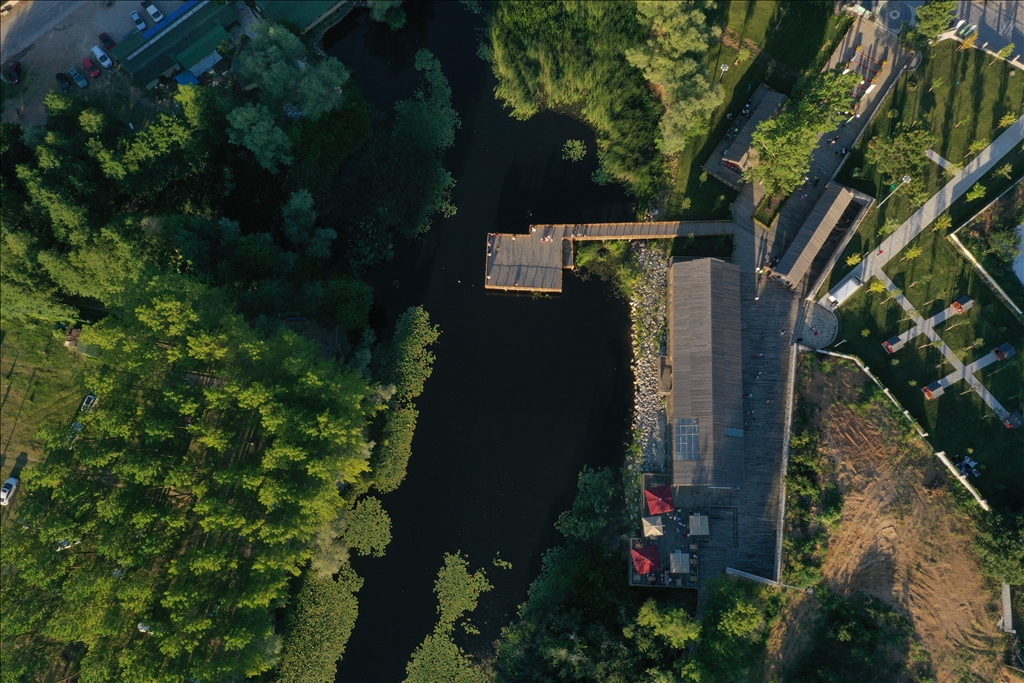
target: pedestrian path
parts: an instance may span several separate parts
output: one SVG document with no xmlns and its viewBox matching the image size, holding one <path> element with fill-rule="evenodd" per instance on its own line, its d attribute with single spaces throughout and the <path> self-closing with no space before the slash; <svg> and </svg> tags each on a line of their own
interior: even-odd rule
<svg viewBox="0 0 1024 683">
<path fill-rule="evenodd" d="M 942 213 L 948 208 L 1011 150 L 1024 139 L 1024 115 L 1010 126 L 991 144 L 980 153 L 899 227 L 895 232 L 880 244 L 877 250 L 873 250 L 820 300 L 823 305 L 827 305 L 827 297 L 840 291 L 853 277 L 866 282 L 874 272 L 878 272 Z"/>
<path fill-rule="evenodd" d="M 930 148 L 925 150 L 925 154 L 929 159 L 937 164 L 944 169 L 948 169 L 953 164 Z"/>
<path fill-rule="evenodd" d="M 974 304 L 973 300 L 968 297 L 962 297 L 944 310 L 936 314 L 921 325 L 915 325 L 903 333 L 883 342 L 883 347 L 891 354 L 897 352 L 910 340 L 923 333 L 927 329 L 940 324 L 950 317 L 964 313 L 972 308 Z"/>
<path fill-rule="evenodd" d="M 922 319 L 910 302 L 895 286 L 885 273 L 879 268 L 872 274 L 881 280 L 897 302 L 910 316 L 916 327 L 921 328 L 923 334 L 932 342 L 932 346 L 941 352 L 947 361 L 955 369 L 942 379 L 927 386 L 922 390 L 927 398 L 935 398 L 942 394 L 946 387 L 965 379 L 969 385 L 1001 420 L 1005 420 L 1009 413 L 975 375 L 976 371 L 981 369 L 993 361 L 982 363 L 988 356 L 965 366 L 960 359 L 940 337 L 929 322 Z M 1005 344 L 990 354 L 998 356 L 1001 350 L 1005 358 L 1009 358 L 1015 353 L 1009 344 Z M 1009 346 L 1009 354 L 1006 350 Z"/>
</svg>

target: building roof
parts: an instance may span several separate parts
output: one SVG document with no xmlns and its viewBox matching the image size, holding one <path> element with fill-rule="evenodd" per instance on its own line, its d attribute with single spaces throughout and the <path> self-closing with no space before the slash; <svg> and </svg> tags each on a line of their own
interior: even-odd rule
<svg viewBox="0 0 1024 683">
<path fill-rule="evenodd" d="M 847 209 L 854 196 L 850 189 L 831 181 L 826 186 L 823 193 L 803 224 L 776 268 L 774 272 L 794 284 L 800 281 L 811 267 L 815 257 Z"/>
<path fill-rule="evenodd" d="M 673 389 L 669 397 L 669 418 L 673 436 L 672 486 L 712 486 L 739 487 L 742 481 L 743 467 L 742 350 L 741 346 L 740 271 L 738 266 L 715 258 L 674 262 L 670 270 L 669 349 L 672 355 Z"/>
<path fill-rule="evenodd" d="M 187 12 L 177 11 L 155 27 L 128 37 L 111 51 L 137 82 L 148 86 L 162 75 L 179 67 L 185 69 L 191 67 L 215 50 L 220 43 L 229 38 L 226 28 L 238 20 L 232 5 L 226 4 L 220 5 L 208 0 L 203 0 L 193 5 L 187 5 Z M 179 62 L 179 58 L 190 60 L 200 53 L 191 64 Z"/>
<path fill-rule="evenodd" d="M 289 21 L 299 26 L 304 32 L 322 16 L 338 6 L 344 4 L 343 0 L 304 0 L 300 1 L 292 0 L 258 0 L 257 4 L 272 21 Z"/>
<path fill-rule="evenodd" d="M 762 99 L 753 112 L 723 156 L 723 160 L 737 165 L 743 170 L 747 169 L 750 162 L 756 161 L 756 154 L 753 160 L 750 155 L 751 149 L 752 136 L 758 124 L 772 117 L 788 97 L 771 89 L 761 85 L 765 90 Z"/>
</svg>

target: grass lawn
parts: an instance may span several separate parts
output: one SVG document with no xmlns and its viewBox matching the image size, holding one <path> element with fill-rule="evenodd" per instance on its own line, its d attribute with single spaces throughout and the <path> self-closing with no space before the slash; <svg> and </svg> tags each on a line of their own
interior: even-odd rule
<svg viewBox="0 0 1024 683">
<path fill-rule="evenodd" d="M 996 129 L 999 119 L 1009 113 L 1020 115 L 1024 101 L 1024 75 L 1001 60 L 988 67 L 993 58 L 978 50 L 957 51 L 959 43 L 943 40 L 925 52 L 922 64 L 900 80 L 837 177 L 839 182 L 881 199 L 889 194 L 890 187 L 865 159 L 866 146 L 872 137 L 889 135 L 900 122 L 918 122 L 928 127 L 935 138 L 934 150 L 951 162 L 965 164 L 969 145 L 976 140 L 993 140 L 1002 131 Z M 912 192 L 902 188 L 880 209 L 873 207 L 862 222 L 830 276 L 828 288 L 838 282 L 851 268 L 845 265 L 846 257 L 873 250 L 885 237 L 878 235 L 878 229 L 888 220 L 904 221 L 921 205 L 912 201 Z M 925 198 L 930 197 L 949 180 L 939 165 L 928 161 L 918 182 L 923 184 Z M 950 209 L 954 229 L 985 205 L 985 199 L 969 203 L 962 197 Z M 987 187 L 987 197 L 995 197 L 1010 181 L 990 176 L 982 181 Z M 1022 164 L 1019 150 L 1014 150 L 998 166 L 1009 161 Z"/>
<path fill-rule="evenodd" d="M 971 454 L 984 468 L 982 478 L 974 483 L 994 507 L 1024 508 L 1024 488 L 1012 483 L 1024 481 L 1024 434 L 1006 429 L 976 393 L 963 382 L 953 386 L 936 400 L 926 400 L 920 388 L 952 371 L 952 365 L 921 335 L 892 356 L 884 351 L 880 342 L 907 328 L 902 309 L 885 294 L 874 294 L 864 287 L 840 308 L 841 334 L 847 341 L 838 350 L 855 354 L 863 360 L 930 435 L 930 444 L 952 456 Z M 1010 341 L 1020 348 L 1024 330 L 943 237 L 927 231 L 920 238 L 925 254 L 915 261 L 895 261 L 887 271 L 924 318 L 946 307 L 951 300 L 967 293 L 975 299 L 975 307 L 964 316 L 958 316 L 939 328 L 940 337 L 969 363 L 1003 341 Z M 1024 385 L 1024 354 L 1020 353 L 1013 360 L 992 366 L 978 375 L 1007 410 L 1024 409 L 1020 388 Z M 986 343 L 967 353 L 962 351 L 980 336 Z M 930 261 L 934 270 L 924 267 Z"/>
<path fill-rule="evenodd" d="M 63 345 L 63 335 L 56 335 L 49 325 L 25 325 L 4 320 L 0 358 L 3 379 L 0 411 L 0 477 L 17 476 L 26 464 L 33 462 L 40 456 L 39 444 L 35 440 L 36 431 L 43 422 L 53 420 L 71 422 L 86 391 L 78 383 L 74 371 L 78 362 Z M 9 521 L 9 510 L 4 508 L 4 522 Z"/>
<path fill-rule="evenodd" d="M 831 6 L 818 3 L 777 0 L 734 0 L 720 3 L 709 19 L 723 28 L 723 40 L 708 53 L 708 66 L 719 76 L 725 90 L 725 103 L 713 115 L 708 134 L 694 139 L 678 157 L 674 185 L 666 203 L 666 220 L 729 218 L 729 208 L 737 193 L 713 178 L 701 181 L 702 166 L 728 129 L 727 113 L 738 113 L 759 84 L 763 82 L 781 92 L 790 93 L 800 73 L 820 71 L 850 22 L 850 17 L 832 15 Z M 721 64 L 729 65 L 729 70 L 723 76 L 719 68 Z"/>
</svg>

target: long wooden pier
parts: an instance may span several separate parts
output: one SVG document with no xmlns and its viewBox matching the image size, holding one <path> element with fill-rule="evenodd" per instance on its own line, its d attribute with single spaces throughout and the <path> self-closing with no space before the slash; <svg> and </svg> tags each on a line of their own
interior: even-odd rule
<svg viewBox="0 0 1024 683">
<path fill-rule="evenodd" d="M 560 292 L 562 288 L 562 270 L 574 267 L 574 241 L 664 239 L 687 235 L 703 236 L 734 235 L 737 226 L 731 221 L 689 222 L 669 222 L 596 223 L 584 224 L 547 224 L 531 225 L 528 234 L 488 233 L 485 268 L 485 288 L 505 291 Z"/>
</svg>

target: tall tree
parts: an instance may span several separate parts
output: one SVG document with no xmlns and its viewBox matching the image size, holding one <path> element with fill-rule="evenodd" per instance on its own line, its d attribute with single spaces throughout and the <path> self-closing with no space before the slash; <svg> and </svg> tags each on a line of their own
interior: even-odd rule
<svg viewBox="0 0 1024 683">
<path fill-rule="evenodd" d="M 229 123 L 228 136 L 231 143 L 245 147 L 253 152 L 260 166 L 272 172 L 277 172 L 279 164 L 290 165 L 294 159 L 291 153 L 291 142 L 286 133 L 276 125 L 273 113 L 266 105 L 248 103 L 232 111 L 228 116 Z"/>
<path fill-rule="evenodd" d="M 651 35 L 644 45 L 626 50 L 625 55 L 630 64 L 642 70 L 646 79 L 659 89 L 665 110 L 659 123 L 660 133 L 659 146 L 664 153 L 673 154 L 682 150 L 690 138 L 707 132 L 711 114 L 724 102 L 724 94 L 721 84 L 714 82 L 714 75 L 708 69 L 705 56 L 710 46 L 721 34 L 720 28 L 706 24 L 706 12 L 714 7 L 714 2 L 677 3 L 665 0 L 637 3 L 638 19 Z"/>
<path fill-rule="evenodd" d="M 817 143 L 817 138 L 813 131 L 808 129 L 801 117 L 795 112 L 789 111 L 767 120 L 758 125 L 752 137 L 752 147 L 758 155 L 758 161 L 745 172 L 746 181 L 757 181 L 763 184 L 767 195 L 788 194 L 798 187 L 810 170 L 810 160 Z"/>
</svg>

